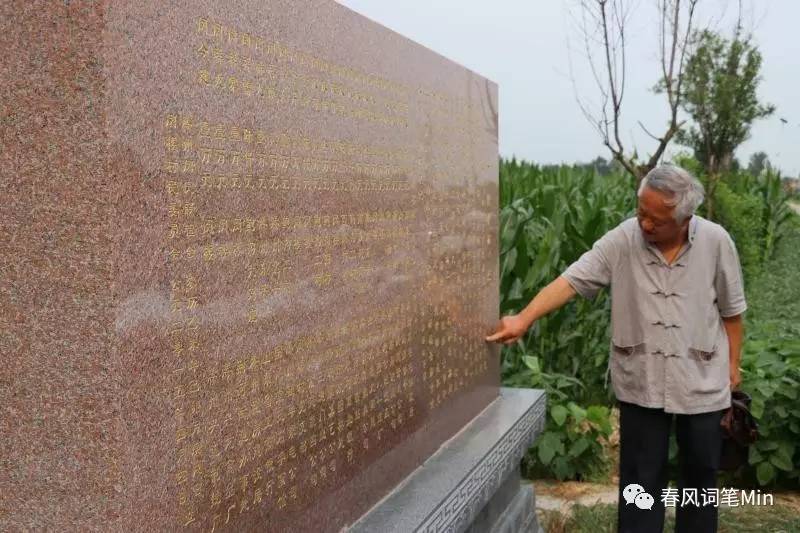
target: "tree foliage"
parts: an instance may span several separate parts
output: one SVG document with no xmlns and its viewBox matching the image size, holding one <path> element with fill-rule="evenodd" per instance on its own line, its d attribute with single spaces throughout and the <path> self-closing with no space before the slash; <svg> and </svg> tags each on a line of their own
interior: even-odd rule
<svg viewBox="0 0 800 533">
<path fill-rule="evenodd" d="M 761 150 L 752 154 L 749 160 L 747 169 L 748 173 L 754 176 L 758 176 L 765 170 L 769 171 L 772 167 L 767 154 Z"/>
<path fill-rule="evenodd" d="M 711 175 L 730 169 L 735 149 L 748 138 L 752 124 L 758 119 L 766 117 L 774 112 L 775 106 L 759 102 L 757 93 L 762 63 L 762 57 L 756 46 L 737 29 L 732 39 L 727 39 L 708 29 L 695 33 L 694 50 L 687 63 L 683 83 L 682 107 L 690 116 L 693 123 L 690 127 L 682 129 L 676 137 L 677 141 L 693 149 L 696 157 Z"/>
</svg>

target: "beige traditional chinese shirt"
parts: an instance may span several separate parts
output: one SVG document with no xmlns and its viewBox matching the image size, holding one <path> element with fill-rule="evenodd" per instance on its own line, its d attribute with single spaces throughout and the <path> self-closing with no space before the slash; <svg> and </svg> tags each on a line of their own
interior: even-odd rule
<svg viewBox="0 0 800 533">
<path fill-rule="evenodd" d="M 684 244 L 672 264 L 668 263 L 658 248 L 645 240 L 636 217 L 629 218 L 605 234 L 562 274 L 579 294 L 592 299 L 603 286 L 611 286 L 611 336 L 609 368 L 616 399 L 647 407 L 662 408 L 671 413 L 693 414 L 728 408 L 731 403 L 729 369 L 729 341 L 721 318 L 738 315 L 746 310 L 742 271 L 734 243 L 723 226 L 693 214 L 689 224 L 688 242 Z"/>
</svg>

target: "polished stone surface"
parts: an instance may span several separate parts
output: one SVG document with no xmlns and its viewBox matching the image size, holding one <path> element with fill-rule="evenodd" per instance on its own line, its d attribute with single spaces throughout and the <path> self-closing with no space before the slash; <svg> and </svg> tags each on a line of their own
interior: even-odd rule
<svg viewBox="0 0 800 533">
<path fill-rule="evenodd" d="M 497 320 L 497 86 L 491 82 L 331 1 L 275 0 L 140 2 L 13 0 L 0 5 L 2 56 L 0 256 L 1 406 L 0 530 L 284 530 L 335 531 L 360 516 L 498 395 L 500 350 L 483 342 Z"/>
<path fill-rule="evenodd" d="M 544 428 L 546 408 L 546 396 L 542 390 L 502 388 L 500 396 L 399 485 L 394 491 L 349 528 L 350 533 L 398 533 L 411 531 L 432 532 L 455 532 L 489 530 L 505 531 L 517 517 L 524 531 L 537 529 L 533 514 L 533 494 L 530 487 L 519 487 L 519 464 L 524 453 Z M 530 502 L 524 502 L 525 494 L 531 497 Z M 522 509 L 508 508 L 512 504 Z"/>
</svg>

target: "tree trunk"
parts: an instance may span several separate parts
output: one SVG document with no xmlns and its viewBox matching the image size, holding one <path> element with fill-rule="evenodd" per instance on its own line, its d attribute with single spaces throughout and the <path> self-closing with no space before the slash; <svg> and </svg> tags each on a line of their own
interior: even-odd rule
<svg viewBox="0 0 800 533">
<path fill-rule="evenodd" d="M 729 172 L 732 166 L 733 158 L 733 152 L 727 152 L 722 154 L 719 160 L 719 168 L 716 170 L 719 172 Z"/>
<path fill-rule="evenodd" d="M 635 167 L 636 172 L 635 176 L 636 180 L 636 189 L 638 192 L 641 182 L 648 172 L 653 169 L 649 165 L 645 164 L 642 164 Z"/>
<path fill-rule="evenodd" d="M 715 197 L 716 190 L 719 179 L 719 174 L 716 170 L 712 170 L 709 175 L 709 189 L 706 194 L 707 206 L 706 212 L 708 220 L 714 221 L 714 217 Z"/>
<path fill-rule="evenodd" d="M 708 149 L 708 156 L 707 166 L 708 178 L 708 189 L 706 192 L 706 218 L 712 221 L 714 220 L 715 194 L 717 183 L 719 179 L 719 172 L 721 163 L 712 150 Z"/>
</svg>

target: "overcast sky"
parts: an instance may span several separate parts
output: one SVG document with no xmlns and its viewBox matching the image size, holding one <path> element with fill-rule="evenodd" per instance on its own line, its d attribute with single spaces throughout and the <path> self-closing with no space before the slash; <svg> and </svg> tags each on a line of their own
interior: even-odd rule
<svg viewBox="0 0 800 533">
<path fill-rule="evenodd" d="M 500 153 L 541 163 L 588 161 L 599 155 L 610 157 L 577 105 L 570 75 L 570 55 L 577 88 L 582 98 L 589 99 L 597 95 L 585 59 L 576 53 L 569 54 L 567 49 L 581 45 L 569 10 L 575 11 L 575 0 L 401 0 L 339 0 L 342 4 L 498 83 L 500 95 Z M 787 175 L 800 176 L 800 27 L 800 0 L 745 0 L 745 26 L 751 28 L 763 56 L 762 81 L 759 92 L 763 101 L 778 106 L 775 115 L 756 123 L 751 132 L 751 139 L 739 148 L 736 155 L 745 165 L 752 152 L 762 150 Z M 629 32 L 629 79 L 622 113 L 631 118 L 623 122 L 623 143 L 628 147 L 636 146 L 640 155 L 652 152 L 656 145 L 635 122 L 640 119 L 652 133 L 664 133 L 668 113 L 665 98 L 648 91 L 658 79 L 656 0 L 638 0 Z M 700 21 L 712 20 L 716 28 L 729 34 L 738 11 L 738 1 L 701 0 Z"/>
</svg>

